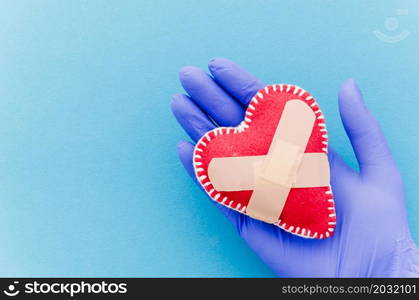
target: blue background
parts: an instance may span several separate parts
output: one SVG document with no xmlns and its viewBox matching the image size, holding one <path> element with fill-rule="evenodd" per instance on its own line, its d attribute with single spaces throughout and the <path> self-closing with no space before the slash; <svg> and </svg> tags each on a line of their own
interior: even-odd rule
<svg viewBox="0 0 419 300">
<path fill-rule="evenodd" d="M 285 82 L 297 84 L 312 92 L 321 104 L 327 118 L 332 145 L 354 166 L 353 154 L 341 125 L 337 109 L 337 90 L 343 80 L 352 77 L 359 81 L 370 109 L 381 122 L 405 180 L 410 225 L 415 240 L 419 242 L 419 190 L 416 185 L 419 174 L 418 127 L 419 87 L 419 1 L 409 1 L 214 1 L 1 1 L 0 8 L 0 276 L 273 276 L 237 235 L 232 227 L 191 181 L 178 161 L 175 146 L 177 141 L 187 138 L 172 116 L 169 107 L 170 95 L 181 91 L 176 72 L 183 66 L 191 64 L 206 68 L 207 61 L 214 56 L 223 56 L 240 63 L 267 83 Z M 391 16 L 398 17 L 401 29 L 408 29 L 411 35 L 400 43 L 390 44 L 377 39 L 371 31 L 381 29 L 385 34 L 384 20 Z M 408 15 L 396 16 L 399 8 L 408 10 Z"/>
</svg>

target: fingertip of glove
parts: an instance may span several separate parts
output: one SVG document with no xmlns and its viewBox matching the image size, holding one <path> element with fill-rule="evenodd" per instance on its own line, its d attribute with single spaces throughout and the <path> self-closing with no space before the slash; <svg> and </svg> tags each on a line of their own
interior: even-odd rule
<svg viewBox="0 0 419 300">
<path fill-rule="evenodd" d="M 176 94 L 171 97 L 170 106 L 170 108 L 175 117 L 177 118 L 177 113 L 179 109 L 179 104 L 181 97 L 181 95 L 180 94 Z"/>
<path fill-rule="evenodd" d="M 176 146 L 176 148 L 179 155 L 184 146 L 185 141 L 179 141 Z"/>
<path fill-rule="evenodd" d="M 209 59 L 208 66 L 209 70 L 212 72 L 216 71 L 226 65 L 230 63 L 230 60 L 229 60 L 225 58 L 219 57 L 215 57 L 210 60 Z"/>
<path fill-rule="evenodd" d="M 176 108 L 178 102 L 181 100 L 182 94 L 179 93 L 177 94 L 172 95 L 171 99 L 170 104 L 172 111 Z"/>
<path fill-rule="evenodd" d="M 187 108 L 189 103 L 188 102 L 190 99 L 187 95 L 179 93 L 173 95 L 170 102 L 170 106 L 173 113 L 175 114 L 178 112 L 185 111 L 185 108 Z"/>
<path fill-rule="evenodd" d="M 177 150 L 179 154 L 180 155 L 186 151 L 190 151 L 193 150 L 193 146 L 190 142 L 182 140 L 177 143 Z"/>
<path fill-rule="evenodd" d="M 192 164 L 193 151 L 194 147 L 190 142 L 184 141 L 179 141 L 177 145 L 177 150 L 179 158 L 182 164 L 186 170 L 189 175 L 195 180 L 194 171 Z"/>
<path fill-rule="evenodd" d="M 197 68 L 199 67 L 191 66 L 183 66 L 179 71 L 179 78 L 181 81 L 185 79 L 200 73 L 201 69 Z"/>
<path fill-rule="evenodd" d="M 347 84 L 356 85 L 356 83 L 355 79 L 351 78 L 347 79 L 346 82 L 345 80 L 343 84 Z"/>
<path fill-rule="evenodd" d="M 360 91 L 359 90 L 356 82 L 354 79 L 350 78 L 343 82 L 340 88 L 339 93 L 339 97 L 352 96 L 354 92 Z"/>
</svg>

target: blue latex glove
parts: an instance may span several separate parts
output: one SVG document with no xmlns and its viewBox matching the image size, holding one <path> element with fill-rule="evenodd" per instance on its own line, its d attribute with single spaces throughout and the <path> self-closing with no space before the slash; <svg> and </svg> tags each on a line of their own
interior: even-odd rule
<svg viewBox="0 0 419 300">
<path fill-rule="evenodd" d="M 386 141 L 376 121 L 368 111 L 364 103 L 359 89 L 353 80 L 348 80 L 342 86 L 339 93 L 339 107 L 342 121 L 359 163 L 360 172 L 356 172 L 346 165 L 334 150 L 329 148 L 329 159 L 331 170 L 331 183 L 336 203 L 337 225 L 333 237 L 323 240 L 305 239 L 288 233 L 277 227 L 253 219 L 217 204 L 219 208 L 235 226 L 239 234 L 270 268 L 280 276 L 293 277 L 396 277 L 419 276 L 419 252 L 411 238 L 407 222 L 402 180 L 388 148 Z M 190 96 L 179 94 L 173 96 L 172 109 L 176 118 L 195 143 L 206 132 L 218 126 L 236 126 L 243 119 L 246 106 L 252 97 L 264 84 L 239 66 L 229 60 L 218 58 L 210 61 L 209 68 L 212 77 L 196 67 L 184 67 L 180 72 L 180 80 L 185 90 Z M 195 181 L 192 163 L 193 144 L 183 141 L 178 144 L 179 157 L 188 172 Z"/>
</svg>

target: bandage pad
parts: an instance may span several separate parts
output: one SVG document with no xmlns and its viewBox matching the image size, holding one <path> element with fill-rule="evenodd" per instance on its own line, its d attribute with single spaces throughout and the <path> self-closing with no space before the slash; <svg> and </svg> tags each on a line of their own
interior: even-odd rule
<svg viewBox="0 0 419 300">
<path fill-rule="evenodd" d="M 256 219 L 277 225 L 287 231 L 308 238 L 324 238 L 332 236 L 336 222 L 333 197 L 329 183 L 330 179 L 327 151 L 327 133 L 323 115 L 317 103 L 309 93 L 297 86 L 283 84 L 268 86 L 262 89 L 252 98 L 246 112 L 244 121 L 235 128 L 223 127 L 210 131 L 199 140 L 195 148 L 193 160 L 196 176 L 203 188 L 213 200 Z"/>
</svg>

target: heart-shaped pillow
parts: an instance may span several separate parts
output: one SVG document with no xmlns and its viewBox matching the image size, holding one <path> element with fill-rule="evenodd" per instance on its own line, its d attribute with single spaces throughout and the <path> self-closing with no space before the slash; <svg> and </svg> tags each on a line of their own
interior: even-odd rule
<svg viewBox="0 0 419 300">
<path fill-rule="evenodd" d="M 194 150 L 193 162 L 196 176 L 203 188 L 213 200 L 250 217 L 274 224 L 291 233 L 302 237 L 322 239 L 332 236 L 336 222 L 334 202 L 330 184 L 329 164 L 327 159 L 328 137 L 324 117 L 315 99 L 306 91 L 294 85 L 277 84 L 267 86 L 259 91 L 251 100 L 246 111 L 244 120 L 236 127 L 220 127 L 206 133 L 197 143 Z"/>
</svg>

